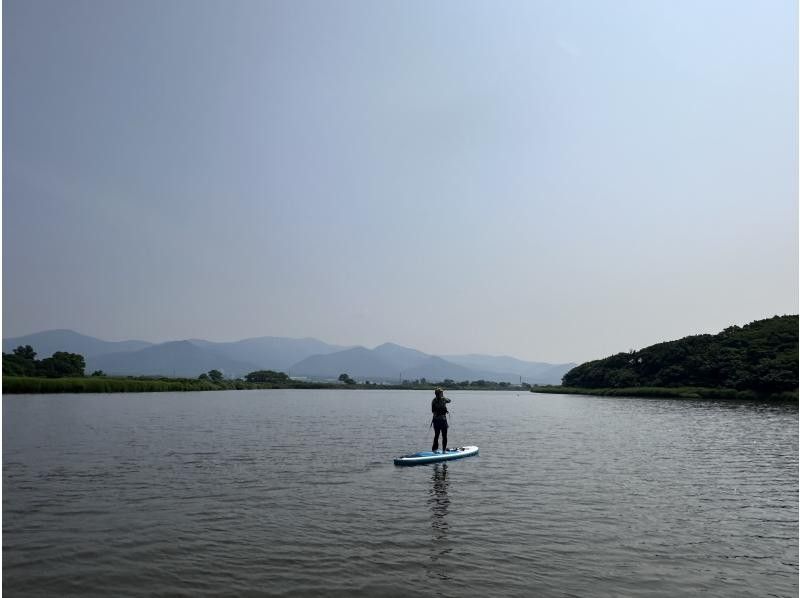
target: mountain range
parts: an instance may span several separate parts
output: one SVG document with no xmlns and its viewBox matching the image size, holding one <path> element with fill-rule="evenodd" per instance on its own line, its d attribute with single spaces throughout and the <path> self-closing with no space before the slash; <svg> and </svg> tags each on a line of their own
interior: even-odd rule
<svg viewBox="0 0 800 598">
<path fill-rule="evenodd" d="M 221 370 L 227 377 L 236 378 L 253 371 L 267 369 L 286 372 L 291 376 L 318 380 L 336 379 L 343 372 L 358 380 L 396 383 L 402 380 L 426 379 L 432 381 L 451 379 L 455 381 L 476 380 L 516 383 L 521 381 L 533 384 L 559 384 L 563 375 L 576 365 L 524 361 L 508 356 L 491 356 L 479 354 L 436 356 L 392 343 L 385 343 L 373 349 L 333 345 L 313 338 L 258 337 L 231 342 L 215 342 L 199 339 L 191 339 L 158 343 L 136 340 L 109 342 L 68 330 L 51 330 L 20 337 L 3 339 L 3 352 L 9 352 L 21 345 L 31 345 L 40 359 L 59 351 L 78 353 L 86 357 L 86 372 L 101 370 L 110 375 L 148 375 L 194 377 L 213 369 Z"/>
</svg>

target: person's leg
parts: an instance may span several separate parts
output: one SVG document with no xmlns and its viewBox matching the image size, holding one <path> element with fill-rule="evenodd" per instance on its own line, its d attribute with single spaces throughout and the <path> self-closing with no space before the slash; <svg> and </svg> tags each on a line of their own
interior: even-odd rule
<svg viewBox="0 0 800 598">
<path fill-rule="evenodd" d="M 440 432 L 440 428 L 434 424 L 435 434 L 432 447 L 432 451 L 436 451 L 438 447 L 438 441 Z"/>
<path fill-rule="evenodd" d="M 442 427 L 442 452 L 445 453 L 447 449 L 447 438 L 448 426 L 446 425 Z"/>
</svg>

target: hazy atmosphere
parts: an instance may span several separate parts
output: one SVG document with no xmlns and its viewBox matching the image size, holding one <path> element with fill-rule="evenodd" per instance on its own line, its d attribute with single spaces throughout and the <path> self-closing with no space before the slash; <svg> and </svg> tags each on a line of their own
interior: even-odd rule
<svg viewBox="0 0 800 598">
<path fill-rule="evenodd" d="M 332 344 L 373 346 L 390 341 L 436 354 L 481 352 L 554 362 L 583 361 L 659 342 L 798 310 L 797 4 L 791 1 L 751 2 L 307 2 L 53 2 L 5 0 L 3 9 L 3 337 L 17 336 L 52 328 L 68 328 L 107 340 L 238 339 L 264 335 L 319 338 Z"/>
</svg>

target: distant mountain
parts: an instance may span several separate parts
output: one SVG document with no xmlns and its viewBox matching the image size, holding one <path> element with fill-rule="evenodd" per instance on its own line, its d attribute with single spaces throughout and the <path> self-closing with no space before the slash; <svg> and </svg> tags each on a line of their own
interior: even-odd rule
<svg viewBox="0 0 800 598">
<path fill-rule="evenodd" d="M 483 367 L 469 367 L 441 357 L 429 355 L 419 351 L 391 343 L 387 343 L 370 350 L 362 347 L 325 355 L 316 355 L 291 366 L 291 375 L 325 379 L 334 379 L 344 372 L 355 378 L 364 380 L 396 382 L 423 378 L 433 381 L 449 379 L 456 381 L 483 379 L 489 381 L 516 383 L 520 381 L 542 384 L 559 384 L 564 373 L 572 368 L 574 364 L 556 365 L 552 364 L 524 362 L 513 358 L 505 358 L 505 362 L 489 356 L 472 355 L 468 357 L 478 366 L 488 365 L 498 368 L 507 363 L 511 369 L 506 371 Z M 536 375 L 529 375 L 533 370 Z"/>
<path fill-rule="evenodd" d="M 421 365 L 430 358 L 430 356 L 417 350 L 408 348 L 392 343 L 384 343 L 371 351 L 379 356 L 392 366 L 399 373 Z"/>
<path fill-rule="evenodd" d="M 316 355 L 305 359 L 293 365 L 290 369 L 291 376 L 302 376 L 326 379 L 335 379 L 344 372 L 357 379 L 384 380 L 397 380 L 401 371 L 382 357 L 378 352 L 361 347 L 324 355 Z"/>
<path fill-rule="evenodd" d="M 553 365 L 549 368 L 542 370 L 537 376 L 528 376 L 528 381 L 532 384 L 560 384 L 565 374 L 573 369 L 578 364 L 572 363 L 565 364 L 561 364 Z"/>
<path fill-rule="evenodd" d="M 155 375 L 173 377 L 196 377 L 213 369 L 221 371 L 227 377 L 238 377 L 259 369 L 255 364 L 234 360 L 212 350 L 189 341 L 174 341 L 148 347 L 140 350 L 114 353 L 87 358 L 87 372 L 101 370 L 110 375 Z"/>
<path fill-rule="evenodd" d="M 137 340 L 109 342 L 68 330 L 52 330 L 30 335 L 3 340 L 3 352 L 9 352 L 21 345 L 31 345 L 37 353 L 38 358 L 48 357 L 58 350 L 81 354 L 87 359 L 87 373 L 99 369 L 109 374 L 134 375 L 195 376 L 214 368 L 222 371 L 229 377 L 240 376 L 259 369 L 288 370 L 291 365 L 311 355 L 322 355 L 347 349 L 342 346 L 328 344 L 313 338 L 298 339 L 275 337 L 261 337 L 232 342 L 215 342 L 198 339 L 189 341 L 175 341 L 158 344 Z"/>
<path fill-rule="evenodd" d="M 505 356 L 465 355 L 438 357 L 392 343 L 385 343 L 373 349 L 333 345 L 311 338 L 256 337 L 232 342 L 218 342 L 196 339 L 155 344 L 138 340 L 109 342 L 67 330 L 52 330 L 31 335 L 3 340 L 3 351 L 10 352 L 19 345 L 31 345 L 41 359 L 57 351 L 79 353 L 87 359 L 87 373 L 99 369 L 109 374 L 130 375 L 196 376 L 212 369 L 223 371 L 227 377 L 239 377 L 255 370 L 269 369 L 317 379 L 336 379 L 342 372 L 361 380 L 395 382 L 425 378 L 432 381 L 451 379 L 456 381 L 479 380 L 516 383 L 520 381 L 541 384 L 559 384 L 562 376 L 575 364 L 555 364 L 528 362 Z"/>
<path fill-rule="evenodd" d="M 2 346 L 4 352 L 9 353 L 19 346 L 29 345 L 33 347 L 39 359 L 51 356 L 54 352 L 61 351 L 81 354 L 85 357 L 125 351 L 136 351 L 150 346 L 154 343 L 136 340 L 131 340 L 115 342 L 102 340 L 75 332 L 71 330 L 60 329 L 46 331 L 20 337 L 3 339 Z"/>
<path fill-rule="evenodd" d="M 403 377 L 405 379 L 413 380 L 423 378 L 434 381 L 438 381 L 449 379 L 456 381 L 485 379 L 483 380 L 494 380 L 495 378 L 488 377 L 483 373 L 450 362 L 435 356 L 428 356 L 424 362 L 404 372 Z M 505 381 L 499 379 L 496 381 Z"/>
<path fill-rule="evenodd" d="M 234 342 L 215 342 L 200 340 L 190 341 L 199 346 L 210 349 L 232 360 L 256 364 L 259 369 L 270 369 L 278 371 L 287 371 L 294 364 L 308 357 L 315 355 L 324 355 L 344 350 L 349 347 L 333 345 L 311 338 L 298 339 L 278 337 L 257 337 Z"/>
<path fill-rule="evenodd" d="M 545 380 L 560 380 L 564 373 L 575 367 L 576 363 L 556 364 L 524 361 L 510 356 L 494 356 L 473 354 L 465 355 L 446 355 L 441 357 L 449 361 L 469 368 L 502 373 L 510 373 L 529 381 L 541 383 L 559 383 L 557 382 L 546 382 Z"/>
</svg>

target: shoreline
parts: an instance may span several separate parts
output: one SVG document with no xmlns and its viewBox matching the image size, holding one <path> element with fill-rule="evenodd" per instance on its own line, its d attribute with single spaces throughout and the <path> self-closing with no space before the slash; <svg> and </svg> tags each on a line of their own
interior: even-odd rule
<svg viewBox="0 0 800 598">
<path fill-rule="evenodd" d="M 290 383 L 250 382 L 239 380 L 226 380 L 215 382 L 191 378 L 143 377 L 109 377 L 49 378 L 2 376 L 2 395 L 9 395 L 133 393 L 156 392 L 190 392 L 289 389 L 307 390 L 311 389 L 328 390 L 334 389 L 365 390 L 433 390 L 442 385 L 433 383 L 403 385 L 323 382 L 295 381 Z M 798 402 L 798 391 L 784 391 L 776 393 L 759 393 L 755 391 L 720 388 L 690 387 L 654 387 L 590 388 L 555 386 L 524 386 L 492 384 L 443 387 L 445 391 L 478 391 L 482 390 L 528 392 L 539 394 L 551 394 L 638 398 L 675 399 L 749 400 L 775 402 Z"/>
<path fill-rule="evenodd" d="M 106 377 L 54 378 L 2 376 L 2 393 L 12 395 L 118 393 L 162 392 L 191 392 L 278 389 L 336 389 L 369 390 L 432 390 L 442 385 L 437 384 L 397 385 L 363 384 L 344 384 L 332 382 L 314 382 L 296 381 L 289 383 L 254 383 L 238 380 L 224 380 L 216 383 L 206 380 L 184 378 Z M 445 391 L 466 390 L 494 390 L 527 392 L 528 387 L 503 385 L 493 384 L 462 386 L 444 386 Z"/>
<path fill-rule="evenodd" d="M 564 394 L 617 397 L 640 398 L 691 399 L 753 400 L 762 401 L 798 401 L 798 391 L 783 391 L 775 393 L 761 393 L 751 390 L 740 390 L 725 388 L 687 387 L 638 387 L 616 388 L 591 388 L 552 386 L 540 386 L 531 388 L 531 393 L 549 394 Z"/>
</svg>

